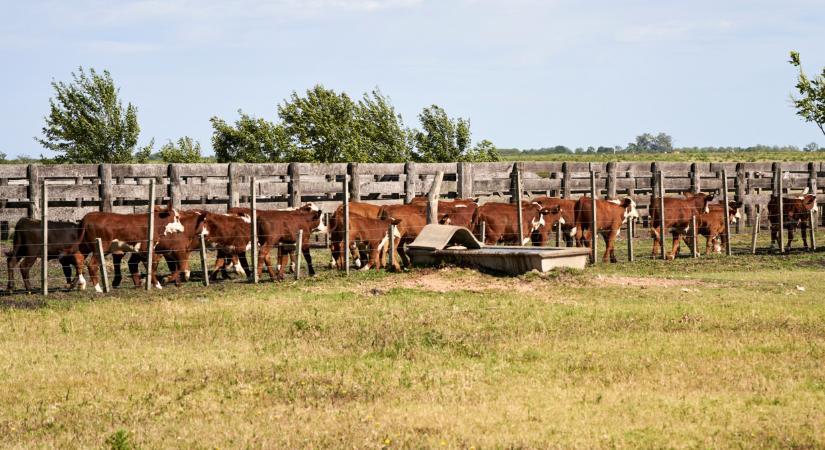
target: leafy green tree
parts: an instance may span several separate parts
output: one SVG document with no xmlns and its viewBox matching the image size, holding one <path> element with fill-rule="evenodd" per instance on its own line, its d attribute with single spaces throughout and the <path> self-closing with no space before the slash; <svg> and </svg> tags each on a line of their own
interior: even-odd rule
<svg viewBox="0 0 825 450">
<path fill-rule="evenodd" d="M 160 148 L 159 155 L 164 162 L 171 163 L 195 163 L 202 162 L 203 158 L 201 154 L 201 147 L 200 143 L 187 136 L 179 138 L 177 143 L 170 141 Z"/>
<path fill-rule="evenodd" d="M 218 162 L 250 162 L 254 163 L 267 162 L 279 162 L 292 160 L 299 161 L 305 161 L 307 156 L 294 153 L 284 129 L 280 124 L 274 124 L 261 118 L 256 118 L 246 114 L 239 110 L 240 118 L 232 125 L 217 117 L 210 118 L 213 128 L 212 144 Z"/>
<path fill-rule="evenodd" d="M 47 149 L 60 153 L 54 160 L 60 163 L 124 163 L 145 161 L 151 152 L 153 142 L 142 148 L 137 147 L 140 130 L 137 118 L 137 108 L 130 103 L 124 108 L 118 97 L 119 90 L 115 85 L 110 73 L 105 69 L 101 75 L 93 69 L 85 70 L 79 66 L 78 73 L 72 73 L 73 80 L 69 83 L 52 81 L 56 97 L 50 98 L 50 114 L 45 118 L 46 126 L 42 128 L 43 138 L 34 138 Z"/>
<path fill-rule="evenodd" d="M 815 142 L 810 142 L 810 143 L 804 146 L 802 150 L 806 152 L 815 152 L 819 150 L 819 145 Z"/>
<path fill-rule="evenodd" d="M 814 76 L 813 79 L 809 78 L 802 69 L 799 52 L 791 51 L 789 63 L 798 68 L 799 72 L 797 78 L 796 88 L 800 96 L 798 97 L 791 97 L 798 115 L 807 121 L 815 123 L 822 133 L 825 134 L 825 68 L 823 68 L 821 75 Z"/>
<path fill-rule="evenodd" d="M 367 162 L 403 162 L 411 159 L 412 151 L 401 116 L 397 114 L 389 99 L 377 89 L 368 94 L 365 93 L 363 97 L 358 103 L 356 111 L 357 128 L 360 138 L 359 145 L 363 147 L 359 154 L 367 154 Z"/>
<path fill-rule="evenodd" d="M 672 137 L 665 133 L 660 133 L 655 136 L 650 133 L 645 133 L 636 137 L 636 141 L 628 144 L 627 151 L 629 152 L 642 153 L 666 153 L 673 152 Z"/>
<path fill-rule="evenodd" d="M 419 115 L 419 119 L 422 129 L 413 131 L 413 138 L 415 143 L 417 159 L 423 162 L 436 162 L 461 161 L 469 148 L 470 140 L 470 126 L 468 121 L 462 118 L 451 119 L 443 108 L 433 105 L 424 109 Z"/>
<path fill-rule="evenodd" d="M 312 155 L 312 161 L 327 162 L 368 161 L 368 155 L 360 141 L 356 116 L 358 105 L 345 93 L 339 94 L 321 85 L 317 85 L 307 91 L 304 98 L 293 92 L 289 100 L 278 106 L 278 113 L 290 142 L 297 150 L 299 154 Z"/>
<path fill-rule="evenodd" d="M 490 141 L 485 139 L 479 142 L 464 156 L 463 161 L 473 162 L 501 161 L 501 154 L 494 144 Z"/>
<path fill-rule="evenodd" d="M 4 163 L 8 162 L 7 159 L 7 154 L 4 152 L 0 151 L 0 163 Z"/>
</svg>

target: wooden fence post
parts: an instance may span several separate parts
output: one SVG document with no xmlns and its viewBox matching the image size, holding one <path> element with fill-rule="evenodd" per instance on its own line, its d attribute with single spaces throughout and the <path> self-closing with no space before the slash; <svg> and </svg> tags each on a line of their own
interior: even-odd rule
<svg viewBox="0 0 825 450">
<path fill-rule="evenodd" d="M 405 192 L 404 203 L 407 204 L 411 203 L 416 194 L 415 190 L 417 175 L 415 163 L 411 162 L 406 162 L 404 167 L 405 179 Z"/>
<path fill-rule="evenodd" d="M 743 203 L 743 207 L 744 209 L 745 194 L 746 184 L 745 171 L 745 167 L 743 163 L 737 163 L 736 167 L 735 190 L 735 195 L 734 200 Z M 736 229 L 735 233 L 739 235 L 742 231 L 742 220 L 737 220 L 736 225 Z"/>
<path fill-rule="evenodd" d="M 691 254 L 693 258 L 698 258 L 698 235 L 697 222 L 697 218 L 694 213 L 691 218 L 691 235 L 692 239 L 691 246 Z"/>
<path fill-rule="evenodd" d="M 361 180 L 359 163 L 348 163 L 347 171 L 350 176 L 350 201 L 361 202 Z"/>
<path fill-rule="evenodd" d="M 665 195 L 664 178 L 662 171 L 658 171 L 656 174 L 659 198 L 660 220 L 660 255 L 662 259 L 666 259 L 665 244 L 666 239 L 665 232 L 666 229 L 665 224 L 665 203 L 664 199 Z"/>
<path fill-rule="evenodd" d="M 156 180 L 154 178 L 150 180 L 149 191 L 148 227 L 147 234 L 147 261 L 146 265 L 147 271 L 147 276 L 145 288 L 147 291 L 151 290 L 152 284 L 154 249 L 154 221 L 155 191 L 156 190 L 155 185 Z"/>
<path fill-rule="evenodd" d="M 597 249 L 598 245 L 598 235 L 597 202 L 596 172 L 592 170 L 590 172 L 591 208 L 591 254 L 592 264 L 596 266 L 598 253 Z"/>
<path fill-rule="evenodd" d="M 524 236 L 524 220 L 522 206 L 522 192 L 521 171 L 521 167 L 519 163 L 514 163 L 513 168 L 513 186 L 514 194 L 513 198 L 516 204 L 518 233 L 519 246 L 524 246 L 525 237 Z"/>
<path fill-rule="evenodd" d="M 607 173 L 606 190 L 607 188 L 607 197 L 610 199 L 616 198 L 617 194 L 617 167 L 617 163 L 612 161 L 607 163 L 606 169 Z"/>
<path fill-rule="evenodd" d="M 96 245 L 95 249 L 98 259 L 100 263 L 99 269 L 102 277 L 103 287 L 103 293 L 110 293 L 110 287 L 106 265 L 105 255 L 101 238 L 96 238 Z"/>
<path fill-rule="evenodd" d="M 300 274 L 302 262 L 303 236 L 304 230 L 299 228 L 296 245 L 295 270 L 295 279 L 298 280 L 300 279 Z"/>
<path fill-rule="evenodd" d="M 41 258 L 41 286 L 43 296 L 48 296 L 48 241 L 48 220 L 49 216 L 48 211 L 48 187 L 44 179 L 40 187 L 41 203 L 40 207 L 41 213 L 41 228 L 43 243 Z"/>
<path fill-rule="evenodd" d="M 210 282 L 209 277 L 208 263 L 207 258 L 205 237 L 201 232 L 200 236 L 200 257 L 203 275 L 203 285 L 208 287 Z"/>
<path fill-rule="evenodd" d="M 113 183 L 112 174 L 112 169 L 111 164 L 100 164 L 98 169 L 99 175 L 99 211 L 104 212 L 112 212 L 113 204 L 112 187 Z"/>
<path fill-rule="evenodd" d="M 252 282 L 256 285 L 259 281 L 259 265 L 258 250 L 257 209 L 256 175 L 250 176 L 250 197 L 251 221 L 250 228 L 251 236 L 251 244 L 250 244 L 252 264 Z"/>
<path fill-rule="evenodd" d="M 486 221 L 482 221 L 481 226 L 481 236 L 480 234 L 481 242 L 484 243 L 485 243 L 486 239 Z"/>
<path fill-rule="evenodd" d="M 572 195 L 571 175 L 570 170 L 569 163 L 566 162 L 562 164 L 562 176 L 563 174 L 562 182 L 562 198 L 567 199 L 571 199 Z"/>
<path fill-rule="evenodd" d="M 759 232 L 761 211 L 758 207 L 755 216 L 755 220 L 753 224 L 751 244 L 751 253 L 755 255 L 757 247 L 757 237 Z"/>
<path fill-rule="evenodd" d="M 388 227 L 388 235 L 389 239 L 388 246 L 388 259 L 387 257 L 388 266 L 387 271 L 394 271 L 395 254 L 396 250 L 395 242 L 394 238 L 395 230 L 395 226 L 391 222 Z"/>
<path fill-rule="evenodd" d="M 560 221 L 556 221 L 556 247 L 561 247 L 562 231 L 562 225 Z"/>
<path fill-rule="evenodd" d="M 723 200 L 724 216 L 724 231 L 726 240 L 725 247 L 725 251 L 727 256 L 731 256 L 730 228 L 729 211 L 729 207 L 728 182 L 727 173 L 726 169 L 722 169 L 721 173 L 722 177 Z"/>
<path fill-rule="evenodd" d="M 816 230 L 816 214 L 813 210 L 809 211 L 810 221 L 810 232 L 811 250 L 815 251 L 817 248 L 815 232 Z"/>
<path fill-rule="evenodd" d="M 167 188 L 167 193 L 172 203 L 172 207 L 177 210 L 180 210 L 182 202 L 181 193 L 181 185 L 182 179 L 180 173 L 180 168 L 179 164 L 169 164 L 168 169 L 169 184 Z"/>
<path fill-rule="evenodd" d="M 635 217 L 629 217 L 627 223 L 627 235 L 628 261 L 632 263 L 635 259 L 634 252 L 634 243 L 633 243 L 635 223 Z"/>
<path fill-rule="evenodd" d="M 444 172 L 438 169 L 428 194 L 427 220 L 427 224 L 438 224 L 438 203 L 440 196 L 440 191 L 444 173 Z"/>
<path fill-rule="evenodd" d="M 27 176 L 29 184 L 28 188 L 29 202 L 28 215 L 30 219 L 41 219 L 41 202 L 42 190 L 40 173 L 40 169 L 39 165 L 33 164 L 29 164 L 27 168 Z"/>
<path fill-rule="evenodd" d="M 296 208 L 301 206 L 301 194 L 302 196 L 301 188 L 300 167 L 300 163 L 291 162 L 288 167 L 289 182 L 288 187 L 288 206 L 292 208 Z"/>
<path fill-rule="evenodd" d="M 344 237 L 344 256 L 345 274 L 349 276 L 351 262 L 350 247 L 350 234 L 349 211 L 349 175 L 345 174 L 343 184 L 343 203 Z"/>
<path fill-rule="evenodd" d="M 784 205 L 783 184 L 781 163 L 777 162 L 772 165 L 774 165 L 774 170 L 775 182 L 773 187 L 774 195 L 778 196 L 778 205 L 779 215 L 778 219 L 779 227 L 779 231 L 778 235 L 779 241 L 779 247 L 780 253 L 785 253 L 784 234 Z"/>
<path fill-rule="evenodd" d="M 701 190 L 701 179 L 699 171 L 699 164 L 695 162 L 691 164 L 690 180 L 691 188 L 691 192 L 695 194 L 699 193 Z"/>
<path fill-rule="evenodd" d="M 237 163 L 229 163 L 228 168 L 228 204 L 227 209 L 238 207 L 240 204 L 240 197 L 238 189 L 238 176 L 237 171 L 238 167 Z"/>
<path fill-rule="evenodd" d="M 474 167 L 472 163 L 464 162 L 458 162 L 457 184 L 458 196 L 460 198 L 472 198 L 474 194 L 473 189 L 473 177 Z"/>
</svg>

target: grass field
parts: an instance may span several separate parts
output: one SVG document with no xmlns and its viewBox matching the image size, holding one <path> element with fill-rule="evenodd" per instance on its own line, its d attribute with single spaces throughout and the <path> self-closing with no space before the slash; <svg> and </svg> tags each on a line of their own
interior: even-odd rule
<svg viewBox="0 0 825 450">
<path fill-rule="evenodd" d="M 628 161 L 695 162 L 752 162 L 775 161 L 825 161 L 825 152 L 778 151 L 774 152 L 703 152 L 691 151 L 689 152 L 677 152 L 662 154 L 634 154 L 630 153 L 617 155 L 611 154 L 512 154 L 508 153 L 501 155 L 504 161 L 547 161 L 570 162 L 595 162 Z"/>
<path fill-rule="evenodd" d="M 107 296 L 88 293 L 56 293 L 47 301 L 33 294 L 0 298 L 0 445 L 7 447 L 222 448 L 365 447 L 369 448 L 726 447 L 825 448 L 825 350 L 824 253 L 690 258 L 668 262 L 645 259 L 650 243 L 640 240 L 639 261 L 566 272 L 506 278 L 456 268 L 420 269 L 401 274 L 355 273 L 347 279 L 324 270 L 315 279 L 256 285 L 224 283 L 205 289 L 194 284 L 147 293 L 127 287 Z M 737 236 L 736 251 L 745 252 L 748 235 Z"/>
</svg>

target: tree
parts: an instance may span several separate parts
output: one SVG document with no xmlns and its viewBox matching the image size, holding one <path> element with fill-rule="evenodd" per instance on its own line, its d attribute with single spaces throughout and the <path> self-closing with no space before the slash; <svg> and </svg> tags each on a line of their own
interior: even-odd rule
<svg viewBox="0 0 825 450">
<path fill-rule="evenodd" d="M 673 151 L 672 137 L 665 133 L 660 133 L 654 137 L 651 133 L 645 133 L 636 137 L 636 141 L 628 144 L 627 149 L 628 152 L 642 153 L 665 153 Z"/>
<path fill-rule="evenodd" d="M 163 161 L 169 163 L 195 163 L 202 162 L 203 158 L 201 154 L 201 147 L 200 143 L 187 136 L 179 138 L 176 145 L 171 140 L 160 148 L 159 155 Z"/>
<path fill-rule="evenodd" d="M 815 152 L 819 150 L 819 145 L 815 142 L 810 142 L 810 143 L 804 146 L 802 150 L 806 152 Z"/>
<path fill-rule="evenodd" d="M 7 154 L 4 152 L 0 151 L 0 163 L 4 163 L 8 162 L 7 159 Z"/>
<path fill-rule="evenodd" d="M 239 110 L 240 118 L 232 125 L 228 124 L 222 119 L 215 117 L 210 118 L 213 128 L 212 144 L 218 162 L 250 162 L 254 163 L 267 162 L 279 162 L 292 160 L 299 161 L 306 161 L 307 157 L 292 151 L 288 138 L 282 126 L 278 124 L 274 124 L 261 118 L 256 118 L 246 114 Z"/>
<path fill-rule="evenodd" d="M 321 85 L 317 85 L 307 91 L 305 97 L 301 97 L 294 91 L 289 100 L 278 106 L 278 113 L 290 142 L 301 154 L 312 155 L 312 161 L 329 162 L 368 161 L 368 154 L 360 143 L 356 113 L 358 107 L 346 93 L 339 94 Z"/>
<path fill-rule="evenodd" d="M 795 51 L 791 51 L 789 63 L 799 70 L 796 87 L 800 97 L 790 97 L 796 109 L 798 115 L 807 121 L 815 123 L 822 133 L 825 134 L 825 68 L 823 68 L 821 75 L 817 75 L 812 79 L 808 78 L 801 66 L 800 55 Z"/>
<path fill-rule="evenodd" d="M 72 73 L 73 80 L 69 83 L 52 81 L 51 85 L 55 91 L 55 97 L 50 99 L 50 114 L 45 118 L 46 126 L 42 128 L 43 137 L 34 139 L 48 149 L 61 154 L 54 161 L 61 163 L 124 163 L 145 161 L 151 152 L 153 142 L 142 148 L 137 147 L 140 130 L 137 118 L 137 108 L 130 103 L 124 108 L 118 97 L 119 92 L 109 72 L 105 70 L 99 75 L 93 68 L 87 72 L 80 66 L 77 73 Z"/>
<path fill-rule="evenodd" d="M 419 117 L 422 129 L 412 131 L 412 137 L 416 150 L 416 158 L 423 162 L 441 162 L 464 161 L 471 159 L 476 155 L 468 154 L 471 138 L 469 121 L 463 118 L 451 119 L 446 113 L 444 109 L 436 105 L 432 105 L 422 111 Z"/>
<path fill-rule="evenodd" d="M 357 128 L 361 139 L 358 145 L 365 147 L 358 154 L 367 154 L 367 162 L 403 162 L 410 159 L 412 152 L 403 123 L 401 116 L 397 114 L 389 99 L 382 94 L 380 90 L 376 89 L 369 94 L 365 94 L 358 104 L 356 111 Z"/>
<path fill-rule="evenodd" d="M 479 142 L 464 156 L 463 161 L 473 162 L 501 161 L 501 155 L 495 145 L 490 141 L 485 139 Z"/>
</svg>

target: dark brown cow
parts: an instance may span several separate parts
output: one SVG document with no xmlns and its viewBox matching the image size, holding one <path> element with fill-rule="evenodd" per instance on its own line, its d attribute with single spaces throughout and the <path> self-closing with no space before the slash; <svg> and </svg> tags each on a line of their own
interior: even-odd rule
<svg viewBox="0 0 825 450">
<path fill-rule="evenodd" d="M 27 291 L 32 289 L 30 281 L 30 270 L 37 260 L 42 257 L 43 248 L 42 224 L 40 220 L 21 218 L 14 227 L 13 246 L 11 250 L 6 252 L 8 271 L 8 290 L 14 290 L 14 271 L 19 268 L 22 280 Z M 67 284 L 72 284 L 72 275 L 71 268 L 74 263 L 74 259 L 72 255 L 72 247 L 77 243 L 79 235 L 79 222 L 48 221 L 48 260 L 59 259 Z M 83 279 L 81 284 L 87 283 Z"/>
<path fill-rule="evenodd" d="M 479 207 L 475 216 L 473 228 L 476 234 L 480 236 L 482 223 L 484 223 L 485 231 L 484 244 L 489 245 L 504 243 L 519 244 L 518 221 L 518 211 L 515 204 L 505 203 L 494 203 L 490 202 Z M 565 221 L 562 217 L 563 211 L 560 207 L 544 208 L 537 204 L 522 202 L 523 234 L 525 241 L 520 244 L 525 245 L 530 242 L 532 235 L 543 227 L 551 227 L 558 221 Z"/>
<path fill-rule="evenodd" d="M 684 194 L 684 198 L 664 197 L 665 230 L 670 230 L 673 238 L 673 247 L 670 255 L 665 256 L 670 259 L 675 258 L 680 242 L 684 235 L 688 233 L 693 216 L 698 216 L 703 212 L 708 213 L 708 203 L 713 200 L 714 195 L 702 193 L 694 194 L 688 192 Z M 652 196 L 649 211 L 651 219 L 651 234 L 654 240 L 652 252 L 652 257 L 656 259 L 660 250 L 660 245 L 664 245 L 663 236 L 660 236 L 660 227 L 661 223 L 659 203 L 659 199 Z"/>
<path fill-rule="evenodd" d="M 330 244 L 333 256 L 331 263 L 331 267 L 336 267 L 343 270 L 343 225 L 343 204 L 336 209 L 330 220 Z M 378 219 L 380 215 L 381 205 L 377 205 L 361 202 L 349 202 L 349 210 L 351 218 L 355 216 L 374 219 Z M 361 266 L 361 259 L 367 260 L 368 256 L 361 253 L 357 242 L 350 240 L 350 253 L 357 267 Z M 354 232 L 352 222 L 350 225 L 350 233 Z M 338 230 L 334 233 L 333 234 L 333 230 Z"/>
<path fill-rule="evenodd" d="M 783 197 L 784 227 L 787 231 L 787 245 L 784 247 L 786 252 L 790 251 L 794 237 L 794 232 L 797 227 L 800 227 L 801 235 L 804 249 L 808 250 L 807 235 L 807 228 L 809 225 L 811 211 L 818 212 L 816 195 L 807 194 L 794 198 Z M 774 249 L 779 244 L 779 202 L 777 197 L 771 197 L 768 206 L 768 218 L 770 223 L 771 235 L 771 249 Z"/>
<path fill-rule="evenodd" d="M 349 239 L 353 246 L 357 248 L 363 247 L 369 250 L 369 254 L 366 259 L 366 263 L 361 265 L 361 270 L 368 270 L 371 266 L 378 270 L 384 266 L 385 255 L 390 247 L 389 240 L 389 228 L 390 224 L 396 225 L 395 232 L 393 238 L 397 247 L 401 237 L 397 227 L 401 221 L 396 219 L 379 219 L 363 217 L 356 215 L 350 215 L 349 222 Z M 330 223 L 330 237 L 333 244 L 332 251 L 332 259 L 340 270 L 344 269 L 343 245 L 345 234 L 343 220 L 337 217 Z M 398 270 L 399 266 L 395 262 L 394 269 Z"/>
<path fill-rule="evenodd" d="M 639 218 L 635 203 L 631 198 L 627 197 L 623 199 L 611 200 L 597 199 L 596 208 L 597 222 L 595 231 L 601 234 L 605 242 L 605 250 L 602 261 L 618 262 L 615 253 L 615 241 L 619 234 L 621 225 L 631 218 Z M 581 246 L 590 247 L 594 236 L 594 231 L 592 213 L 592 201 L 590 197 L 582 197 L 575 203 L 575 217 L 577 245 Z"/>
<path fill-rule="evenodd" d="M 202 226 L 202 233 L 208 246 L 218 251 L 215 267 L 210 272 L 204 267 L 204 274 L 214 280 L 220 272 L 224 278 L 228 278 L 226 271 L 226 261 L 230 258 L 233 271 L 244 277 L 251 274 L 245 259 L 245 253 L 251 249 L 251 219 L 247 215 L 207 213 Z"/>
<path fill-rule="evenodd" d="M 278 261 L 278 272 L 277 277 L 270 255 L 272 248 L 281 244 L 293 244 L 297 242 L 298 231 L 303 229 L 302 248 L 302 253 L 307 263 L 309 276 L 315 274 L 310 251 L 310 234 L 315 231 L 325 233 L 327 228 L 324 214 L 311 203 L 295 210 L 257 210 L 258 241 L 260 245 L 257 273 L 260 277 L 265 263 L 272 280 L 280 280 L 284 278 L 285 267 L 288 263 L 289 253 L 279 249 Z M 251 211 L 247 208 L 231 208 L 228 213 L 242 215 L 251 215 Z"/>
<path fill-rule="evenodd" d="M 575 207 L 576 201 L 569 199 L 562 199 L 554 197 L 541 196 L 531 200 L 544 208 L 551 208 L 558 205 L 561 209 L 564 222 L 561 226 L 565 242 L 568 247 L 574 246 L 574 239 L 577 229 L 575 215 Z M 539 240 L 539 245 L 544 245 L 549 239 L 549 234 L 553 231 L 553 227 L 548 226 L 540 230 Z"/>
<path fill-rule="evenodd" d="M 404 245 L 412 243 L 427 223 L 427 211 L 426 204 L 421 203 L 396 205 L 386 205 L 381 208 L 380 218 L 386 220 L 396 219 L 401 221 L 396 225 L 400 236 L 400 240 L 396 248 L 401 266 L 406 268 L 410 266 L 410 261 L 405 249 Z M 438 216 L 442 219 L 440 221 L 444 220 L 444 216 Z"/>
<path fill-rule="evenodd" d="M 702 212 L 697 217 L 697 234 L 706 237 L 706 250 L 705 254 L 708 255 L 712 252 L 721 254 L 722 246 L 726 244 L 725 227 L 725 220 L 728 220 L 731 224 L 735 224 L 741 217 L 739 210 L 742 206 L 742 202 L 732 201 L 727 209 L 727 216 L 725 213 L 725 208 L 720 204 L 714 204 L 708 205 L 709 213 Z M 684 240 L 687 245 L 691 245 L 692 236 L 685 235 Z"/>
<path fill-rule="evenodd" d="M 77 246 L 73 249 L 75 260 L 79 270 L 78 279 L 82 278 L 82 265 L 87 255 L 92 254 L 88 264 L 90 279 L 97 292 L 102 292 L 98 276 L 98 269 L 101 262 L 93 251 L 96 245 L 96 239 L 101 238 L 105 254 L 117 254 L 146 251 L 147 245 L 147 214 L 123 214 L 100 212 L 93 212 L 86 215 L 82 220 L 80 226 L 81 231 Z M 154 212 L 155 218 L 154 240 L 153 245 L 157 245 L 162 237 L 174 233 L 184 233 L 184 227 L 180 220 L 180 214 L 172 208 L 170 203 L 163 212 Z M 154 273 L 151 282 L 157 287 L 161 286 Z M 133 279 L 137 285 L 141 284 L 138 273 Z M 154 257 L 159 259 L 159 254 Z"/>
</svg>

